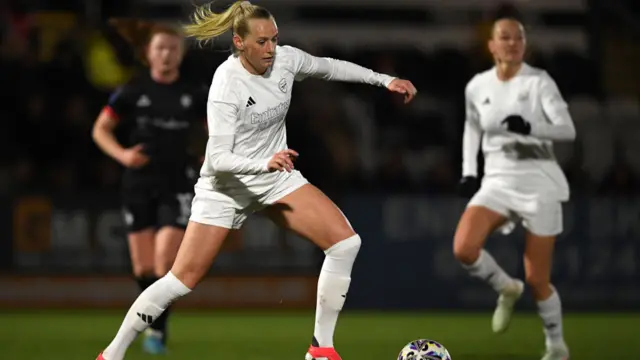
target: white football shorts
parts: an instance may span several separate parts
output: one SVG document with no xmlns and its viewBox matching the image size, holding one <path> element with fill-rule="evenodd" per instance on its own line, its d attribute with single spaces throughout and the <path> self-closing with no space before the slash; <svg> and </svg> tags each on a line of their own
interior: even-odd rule
<svg viewBox="0 0 640 360">
<path fill-rule="evenodd" d="M 500 231 L 505 234 L 511 233 L 518 221 L 522 221 L 523 226 L 532 233 L 539 236 L 555 236 L 563 232 L 563 219 L 562 206 L 560 201 L 541 200 L 538 194 L 530 194 L 520 193 L 511 189 L 494 186 L 481 186 L 477 193 L 472 197 L 467 206 L 480 206 L 485 207 L 502 215 L 509 219 L 508 223 L 501 227 Z"/>
<path fill-rule="evenodd" d="M 195 195 L 192 203 L 190 221 L 208 225 L 216 226 L 231 229 L 240 229 L 247 218 L 251 213 L 262 210 L 266 206 L 271 205 L 308 183 L 307 179 L 298 171 L 295 170 L 290 173 L 283 173 L 271 187 L 261 196 L 257 196 L 253 194 L 247 193 L 247 195 L 232 195 L 218 191 L 203 187 L 195 186 Z"/>
</svg>

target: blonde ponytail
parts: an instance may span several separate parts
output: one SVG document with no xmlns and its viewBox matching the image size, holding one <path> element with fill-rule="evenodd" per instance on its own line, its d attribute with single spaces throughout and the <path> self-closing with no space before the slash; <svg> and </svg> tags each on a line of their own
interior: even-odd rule
<svg viewBox="0 0 640 360">
<path fill-rule="evenodd" d="M 254 7 L 249 1 L 237 1 L 222 13 L 216 13 L 211 10 L 211 4 L 204 5 L 196 9 L 193 15 L 191 24 L 184 26 L 186 36 L 192 37 L 199 41 L 207 42 L 214 39 L 229 30 L 237 30 L 239 23 L 242 23 L 245 17 L 250 16 Z"/>
</svg>

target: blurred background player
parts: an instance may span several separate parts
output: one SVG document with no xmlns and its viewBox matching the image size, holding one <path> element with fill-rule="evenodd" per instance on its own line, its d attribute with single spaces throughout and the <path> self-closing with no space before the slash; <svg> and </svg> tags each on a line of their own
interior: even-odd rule
<svg viewBox="0 0 640 360">
<path fill-rule="evenodd" d="M 206 6 L 199 9 L 194 17 L 194 23 L 186 27 L 187 34 L 201 41 L 209 41 L 231 29 L 233 33 L 234 54 L 217 69 L 209 92 L 208 111 L 209 139 L 200 178 L 196 184 L 191 219 L 174 265 L 168 274 L 145 290 L 130 308 L 116 337 L 97 359 L 122 360 L 130 344 L 139 332 L 143 331 L 174 301 L 190 292 L 207 273 L 223 242 L 229 233 L 240 228 L 250 213 L 262 209 L 276 223 L 310 240 L 327 254 L 318 281 L 317 307 L 314 336 L 306 358 L 341 359 L 333 347 L 334 330 L 351 281 L 351 271 L 362 241 L 337 206 L 317 188 L 309 183 L 292 165 L 298 154 L 287 147 L 285 117 L 290 105 L 293 82 L 311 76 L 329 80 L 365 83 L 382 87 L 403 94 L 407 103 L 415 96 L 416 90 L 410 82 L 387 76 L 348 62 L 312 56 L 294 47 L 278 46 L 278 29 L 272 16 L 265 8 L 238 1 L 221 14 L 214 13 Z"/>
<path fill-rule="evenodd" d="M 552 141 L 573 141 L 576 134 L 567 106 L 554 81 L 546 72 L 523 62 L 526 43 L 524 29 L 520 22 L 510 18 L 504 18 L 495 22 L 489 48 L 495 59 L 495 67 L 477 75 L 469 82 L 465 90 L 466 106 L 466 119 L 463 140 L 463 178 L 460 184 L 464 195 L 473 196 L 459 222 L 454 239 L 454 255 L 472 275 L 486 281 L 500 294 L 492 322 L 493 331 L 498 333 L 507 330 L 515 302 L 520 298 L 524 288 L 523 282 L 509 276 L 483 248 L 488 235 L 499 228 L 505 233 L 512 231 L 516 221 L 521 220 L 526 230 L 526 242 L 524 260 L 526 281 L 537 303 L 539 315 L 542 319 L 546 338 L 546 352 L 542 360 L 563 360 L 568 358 L 569 352 L 563 337 L 561 300 L 550 281 L 553 250 L 556 237 L 563 229 L 561 202 L 569 200 L 568 183 L 554 156 Z M 482 148 L 485 158 L 485 173 L 480 188 L 477 192 L 477 158 L 482 134 Z"/>
<path fill-rule="evenodd" d="M 201 127 L 206 116 L 206 87 L 181 77 L 179 69 L 184 51 L 184 39 L 180 29 L 169 25 L 122 19 L 116 19 L 111 21 L 123 37 L 131 43 L 147 68 L 114 93 L 96 121 L 93 130 L 93 138 L 102 151 L 126 167 L 122 183 L 122 199 L 133 271 L 141 291 L 166 274 L 173 263 L 189 218 L 195 178 L 195 157 L 188 152 L 190 138 L 194 128 Z M 161 316 L 155 319 L 147 331 L 143 346 L 145 351 L 154 354 L 164 353 L 167 339 L 167 319 L 170 313 L 168 308 Z M 126 138 L 126 146 L 120 145 L 114 133 L 116 128 L 121 126 Z"/>
</svg>

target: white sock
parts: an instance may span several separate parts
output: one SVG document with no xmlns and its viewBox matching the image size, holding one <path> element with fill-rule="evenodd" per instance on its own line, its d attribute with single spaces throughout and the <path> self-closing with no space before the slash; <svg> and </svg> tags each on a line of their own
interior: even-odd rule
<svg viewBox="0 0 640 360">
<path fill-rule="evenodd" d="M 545 336 L 545 343 L 547 347 L 564 344 L 563 334 L 562 313 L 562 307 L 560 297 L 556 290 L 552 287 L 553 292 L 550 297 L 545 300 L 537 302 L 538 311 L 543 323 L 543 329 Z"/>
<path fill-rule="evenodd" d="M 334 245 L 325 251 L 326 256 L 322 267 L 318 281 L 316 315 L 314 334 L 314 338 L 318 347 L 333 347 L 333 337 L 339 314 L 345 302 L 351 279 L 351 271 L 361 245 L 361 239 L 357 234 Z"/>
<path fill-rule="evenodd" d="M 158 318 L 167 307 L 176 299 L 189 293 L 191 290 L 179 280 L 170 272 L 154 283 L 141 293 L 129 309 L 119 330 L 115 337 L 109 345 L 103 352 L 103 356 L 105 360 L 122 360 L 128 348 L 138 334 L 148 328 L 153 321 Z"/>
<path fill-rule="evenodd" d="M 482 249 L 476 262 L 470 265 L 462 264 L 463 267 L 468 270 L 471 275 L 481 279 L 488 283 L 496 292 L 500 292 L 507 286 L 514 281 L 497 263 L 495 260 L 486 250 Z"/>
</svg>

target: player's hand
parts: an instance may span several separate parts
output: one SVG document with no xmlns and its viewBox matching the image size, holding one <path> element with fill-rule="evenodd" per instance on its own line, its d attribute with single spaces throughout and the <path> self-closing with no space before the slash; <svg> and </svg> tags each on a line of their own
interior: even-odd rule
<svg viewBox="0 0 640 360">
<path fill-rule="evenodd" d="M 404 95 L 404 104 L 408 103 L 417 95 L 417 90 L 414 86 L 410 81 L 396 78 L 387 86 L 388 90 L 394 92 L 399 93 Z"/>
<path fill-rule="evenodd" d="M 275 154 L 268 163 L 267 167 L 270 172 L 280 171 L 280 172 L 284 171 L 291 172 L 294 168 L 293 161 L 300 155 L 295 151 L 290 149 L 286 149 Z"/>
<path fill-rule="evenodd" d="M 458 187 L 458 193 L 463 197 L 467 198 L 471 198 L 476 193 L 479 188 L 478 179 L 473 176 L 464 176 L 460 181 Z"/>
<path fill-rule="evenodd" d="M 132 168 L 139 168 L 147 164 L 150 158 L 142 152 L 143 148 L 143 144 L 139 144 L 124 150 L 120 159 L 120 161 L 125 167 Z"/>
<path fill-rule="evenodd" d="M 511 132 L 523 135 L 529 135 L 531 132 L 531 124 L 519 115 L 510 115 L 501 122 L 501 124 L 506 124 L 508 132 Z"/>
</svg>

